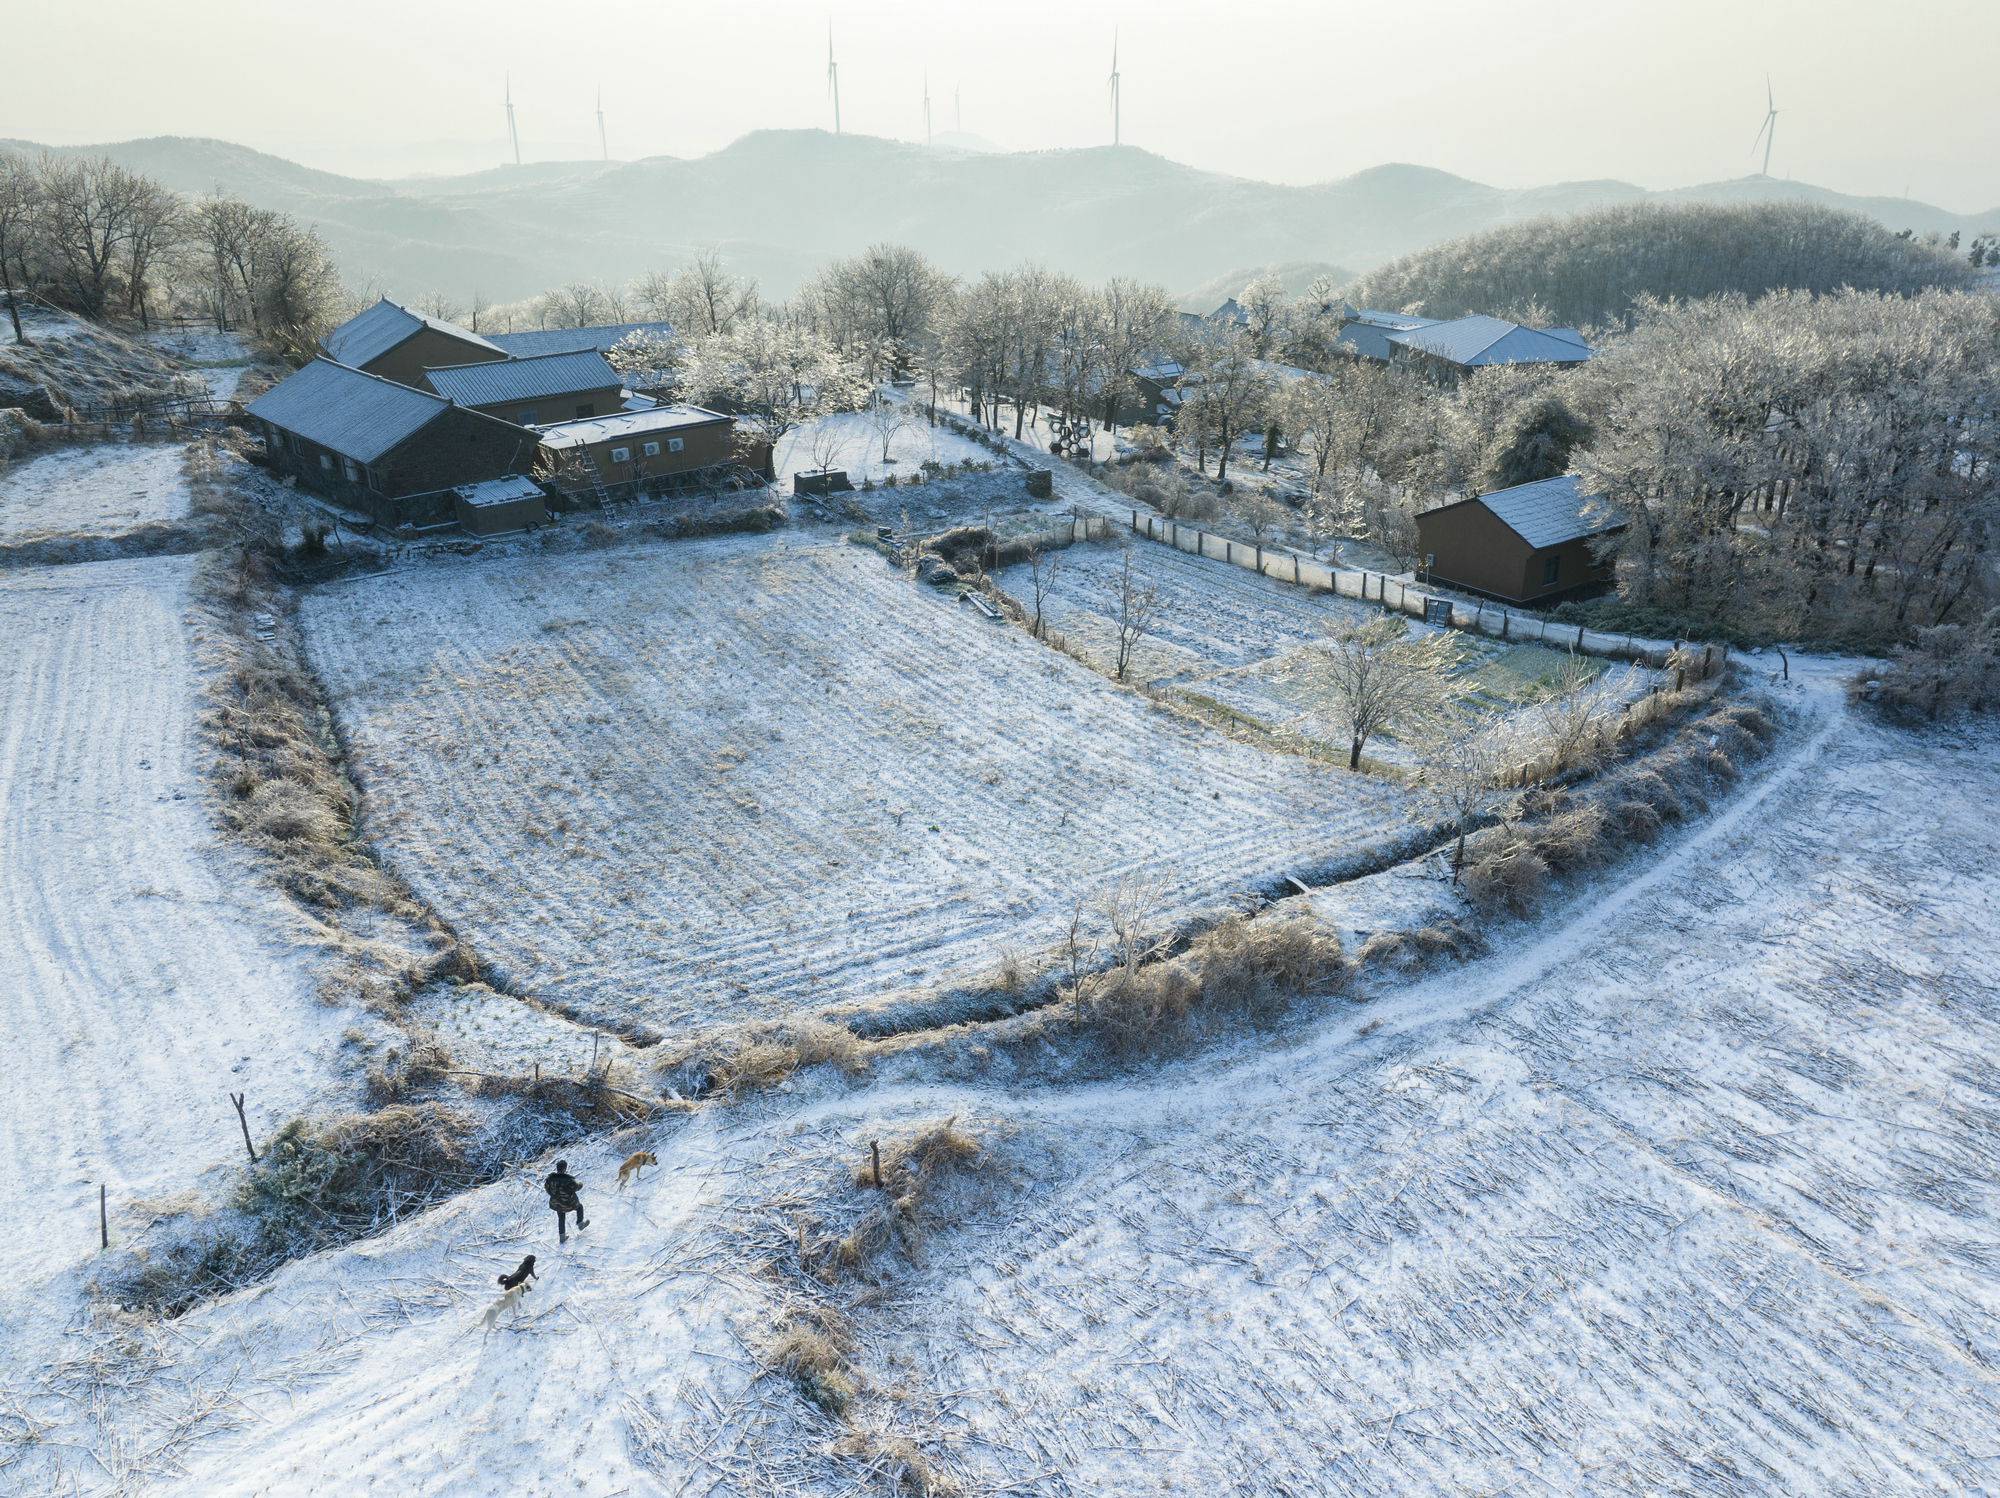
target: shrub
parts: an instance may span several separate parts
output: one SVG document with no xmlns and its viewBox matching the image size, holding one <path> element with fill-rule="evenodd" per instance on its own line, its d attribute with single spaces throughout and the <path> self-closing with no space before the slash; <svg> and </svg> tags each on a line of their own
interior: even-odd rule
<svg viewBox="0 0 2000 1498">
<path fill-rule="evenodd" d="M 1339 935 L 1310 918 L 1247 920 L 1232 913 L 1197 943 L 1191 957 L 1200 972 L 1202 1006 L 1207 1011 L 1241 1013 L 1258 1022 L 1268 1022 L 1283 1013 L 1298 997 L 1335 991 L 1344 986 L 1349 976 Z"/>
<path fill-rule="evenodd" d="M 847 1369 L 842 1349 L 824 1327 L 795 1326 L 781 1335 L 766 1351 L 767 1366 L 794 1379 L 801 1394 L 832 1417 L 841 1417 L 856 1392 L 856 1384 Z"/>
<path fill-rule="evenodd" d="M 1523 918 L 1533 913 L 1548 885 L 1549 866 L 1528 838 L 1516 833 L 1505 848 L 1483 855 L 1466 866 L 1461 875 L 1464 893 L 1474 909 L 1487 914 L 1502 910 Z"/>
<path fill-rule="evenodd" d="M 1973 626 L 1943 625 L 1918 631 L 1915 645 L 1899 651 L 1889 669 L 1861 686 L 1889 717 L 1933 721 L 1957 711 L 1991 711 L 2000 699 L 2000 609 L 1994 609 Z"/>
<path fill-rule="evenodd" d="M 1437 924 L 1409 930 L 1376 932 L 1365 941 L 1358 955 L 1358 962 L 1363 965 L 1378 963 L 1400 970 L 1406 970 L 1424 965 L 1441 956 L 1463 961 L 1485 951 L 1485 939 L 1472 928 L 1446 920 Z"/>
</svg>

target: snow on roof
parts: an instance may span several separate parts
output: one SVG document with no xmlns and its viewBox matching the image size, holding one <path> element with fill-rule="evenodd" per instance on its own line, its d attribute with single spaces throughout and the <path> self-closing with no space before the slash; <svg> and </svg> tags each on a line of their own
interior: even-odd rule
<svg viewBox="0 0 2000 1498">
<path fill-rule="evenodd" d="M 485 338 L 455 324 L 427 316 L 384 298 L 323 337 L 321 346 L 335 362 L 359 368 L 426 328 L 495 352 L 503 352 Z"/>
<path fill-rule="evenodd" d="M 247 413 L 361 463 L 372 463 L 451 407 L 447 400 L 320 357 L 258 397 L 246 409 Z"/>
<path fill-rule="evenodd" d="M 1612 529 L 1622 524 L 1608 507 L 1581 491 L 1572 475 L 1564 475 L 1479 496 L 1478 500 L 1534 549 L 1539 550 Z"/>
<path fill-rule="evenodd" d="M 595 348 L 581 351 L 425 369 L 425 379 L 438 394 L 464 405 L 487 405 L 620 386 L 620 378 Z"/>
<path fill-rule="evenodd" d="M 492 335 L 491 343 L 513 357 L 522 358 L 555 353 L 573 353 L 593 349 L 606 353 L 625 336 L 637 332 L 665 339 L 674 338 L 672 324 L 665 321 L 623 323 L 581 328 L 536 330 Z"/>
<path fill-rule="evenodd" d="M 647 410 L 629 411 L 535 427 L 546 449 L 557 450 L 619 438 L 633 438 L 668 431 L 729 422 L 732 418 L 706 409 L 687 405 L 666 405 Z"/>
<path fill-rule="evenodd" d="M 1388 333 L 1390 341 L 1466 368 L 1525 362 L 1573 363 L 1586 361 L 1591 355 L 1573 330 L 1561 330 L 1567 337 L 1528 328 L 1485 315 L 1474 315 L 1412 330 Z"/>
<path fill-rule="evenodd" d="M 493 479 L 459 487 L 456 491 L 468 504 L 476 507 L 495 506 L 541 497 L 543 491 L 532 479 L 524 476 L 513 476 Z"/>
</svg>

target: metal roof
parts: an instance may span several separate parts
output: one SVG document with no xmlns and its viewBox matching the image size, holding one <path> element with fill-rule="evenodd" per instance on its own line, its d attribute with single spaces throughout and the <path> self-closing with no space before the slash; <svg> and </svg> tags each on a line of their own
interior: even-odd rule
<svg viewBox="0 0 2000 1498">
<path fill-rule="evenodd" d="M 498 353 L 503 351 L 479 335 L 450 322 L 427 316 L 384 298 L 335 329 L 321 340 L 322 349 L 335 361 L 358 369 L 425 328 Z"/>
<path fill-rule="evenodd" d="M 534 427 L 541 436 L 544 448 L 555 450 L 620 438 L 635 438 L 730 421 L 730 417 L 702 408 L 685 405 L 667 405 L 648 410 L 625 412 Z"/>
<path fill-rule="evenodd" d="M 522 401 L 620 386 L 621 380 L 595 348 L 581 351 L 425 369 L 425 379 L 438 394 L 463 405 L 477 406 Z"/>
<path fill-rule="evenodd" d="M 1478 500 L 1534 549 L 1539 550 L 1619 527 L 1622 523 L 1605 503 L 1581 492 L 1574 476 L 1564 475 L 1479 496 Z"/>
<path fill-rule="evenodd" d="M 450 408 L 446 400 L 320 357 L 255 399 L 246 409 L 247 413 L 361 463 L 372 463 Z"/>
<path fill-rule="evenodd" d="M 1412 329 L 1439 325 L 1439 320 L 1408 314 L 1372 309 L 1362 309 L 1357 311 L 1347 307 L 1347 314 L 1351 320 L 1389 329 Z"/>
<path fill-rule="evenodd" d="M 671 340 L 674 335 L 671 323 L 664 321 L 633 322 L 582 328 L 535 330 L 491 335 L 491 343 L 513 357 L 523 358 L 555 353 L 571 353 L 594 349 L 606 353 L 624 337 L 636 331 Z"/>
<path fill-rule="evenodd" d="M 523 476 L 510 476 L 457 487 L 456 491 L 468 504 L 477 507 L 508 504 L 541 497 L 543 491 L 533 479 Z"/>
<path fill-rule="evenodd" d="M 1336 346 L 1364 357 L 1384 362 L 1389 361 L 1393 354 L 1393 347 L 1388 340 L 1388 331 L 1378 326 L 1357 321 L 1346 324 L 1336 336 Z"/>
<path fill-rule="evenodd" d="M 1581 363 L 1590 357 L 1589 351 L 1571 330 L 1567 339 L 1484 315 L 1471 316 L 1387 335 L 1390 341 L 1466 368 L 1525 362 Z"/>
</svg>

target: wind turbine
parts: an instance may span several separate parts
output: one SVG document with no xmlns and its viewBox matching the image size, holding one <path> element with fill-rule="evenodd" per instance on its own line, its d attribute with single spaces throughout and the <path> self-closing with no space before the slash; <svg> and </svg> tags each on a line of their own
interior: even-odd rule
<svg viewBox="0 0 2000 1498">
<path fill-rule="evenodd" d="M 1114 27 L 1114 48 L 1111 72 L 1109 76 L 1110 101 L 1114 119 L 1114 146 L 1121 144 L 1120 99 L 1120 74 L 1118 66 L 1118 55 L 1117 32 Z"/>
<path fill-rule="evenodd" d="M 932 120 L 931 101 L 928 92 L 927 69 L 924 74 L 924 87 L 923 106 L 926 134 L 926 146 L 932 145 Z"/>
<path fill-rule="evenodd" d="M 521 164 L 520 153 L 514 108 L 511 102 L 511 74 L 508 74 L 506 80 L 506 111 L 509 133 L 515 160 L 517 167 Z"/>
<path fill-rule="evenodd" d="M 955 83 L 954 88 L 954 133 L 962 133 L 962 113 L 960 105 L 960 87 Z"/>
<path fill-rule="evenodd" d="M 837 64 L 834 57 L 832 24 L 829 20 L 829 59 L 828 72 L 829 88 L 833 103 L 835 118 L 835 134 L 841 133 Z"/>
<path fill-rule="evenodd" d="M 608 150 L 602 106 L 600 85 L 597 92 L 597 108 L 596 115 L 600 138 L 600 146 L 603 159 L 608 162 Z"/>
<path fill-rule="evenodd" d="M 1753 140 L 1753 152 L 1759 139 L 1764 143 L 1763 175 L 1768 178 L 1772 145 L 1775 137 L 1775 122 L 1779 112 L 1775 107 L 1769 76 L 1767 73 L 1767 115 L 1758 133 L 1757 140 Z"/>
</svg>

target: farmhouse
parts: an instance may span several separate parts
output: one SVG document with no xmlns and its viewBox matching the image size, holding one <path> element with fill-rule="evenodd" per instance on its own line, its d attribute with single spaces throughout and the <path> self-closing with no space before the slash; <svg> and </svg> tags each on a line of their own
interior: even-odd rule
<svg viewBox="0 0 2000 1498">
<path fill-rule="evenodd" d="M 466 407 L 527 427 L 618 412 L 623 399 L 620 378 L 596 349 L 425 369 L 424 384 L 433 392 Z"/>
<path fill-rule="evenodd" d="M 736 450 L 734 421 L 730 416 L 691 405 L 663 405 L 658 407 L 539 426 L 538 432 L 545 459 L 565 488 L 591 487 L 651 480 L 739 463 L 770 479 L 771 452 L 767 445 L 746 456 Z"/>
<path fill-rule="evenodd" d="M 1512 603 L 1540 603 L 1568 596 L 1611 580 L 1612 569 L 1595 563 L 1588 541 L 1623 528 L 1605 509 L 1595 509 L 1571 476 L 1565 475 L 1480 496 L 1417 515 L 1417 525 L 1428 578 L 1481 595 Z"/>
<path fill-rule="evenodd" d="M 432 394 L 322 358 L 306 366 L 250 403 L 246 413 L 262 425 L 272 466 L 311 490 L 368 513 L 384 525 L 449 523 L 456 516 L 453 488 L 529 471 L 539 446 L 534 432 Z"/>
<path fill-rule="evenodd" d="M 502 360 L 511 356 L 492 342 L 453 323 L 430 317 L 384 298 L 321 338 L 320 346 L 330 360 L 413 387 L 424 388 L 425 368 Z"/>
<path fill-rule="evenodd" d="M 1476 315 L 1445 321 L 1410 315 L 1342 307 L 1344 320 L 1335 345 L 1353 356 L 1384 362 L 1408 359 L 1422 361 L 1438 373 L 1455 376 L 1484 366 L 1524 363 L 1573 364 L 1588 361 L 1591 352 L 1574 329 L 1530 329 L 1498 318 Z"/>
</svg>

